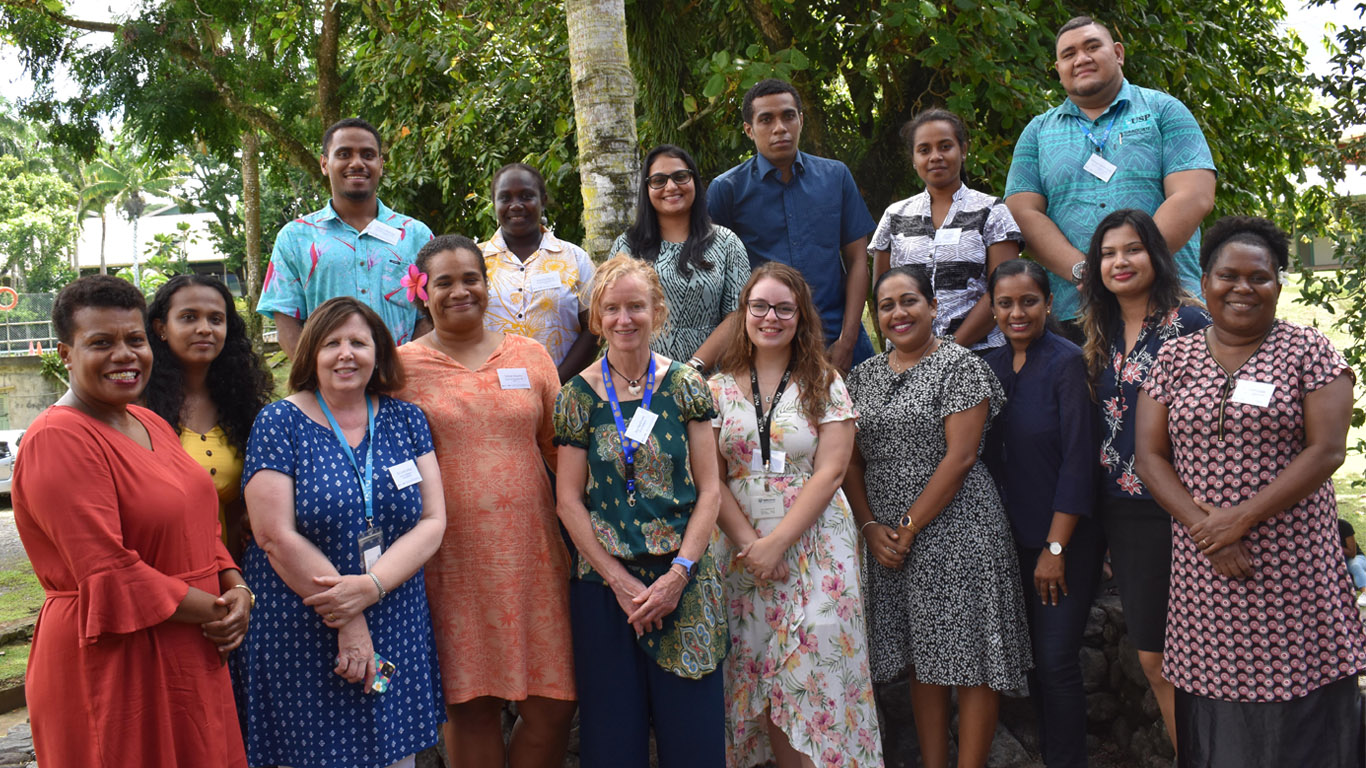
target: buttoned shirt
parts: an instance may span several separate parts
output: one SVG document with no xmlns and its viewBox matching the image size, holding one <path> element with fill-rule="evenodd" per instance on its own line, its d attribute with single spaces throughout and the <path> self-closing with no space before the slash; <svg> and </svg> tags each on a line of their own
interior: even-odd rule
<svg viewBox="0 0 1366 768">
<path fill-rule="evenodd" d="M 480 245 L 488 275 L 489 299 L 483 320 L 487 329 L 530 337 L 544 345 L 557 365 L 562 362 L 583 330 L 578 315 L 588 309 L 595 267 L 587 253 L 579 246 L 557 239 L 551 231 L 543 229 L 539 248 L 523 262 L 508 248 L 499 229 L 490 240 Z"/>
<path fill-rule="evenodd" d="M 323 302 L 339 296 L 351 296 L 376 310 L 398 345 L 411 340 L 418 314 L 401 282 L 422 246 L 432 239 L 431 229 L 418 220 L 393 211 L 377 200 L 377 217 L 361 232 L 340 218 L 331 204 L 286 224 L 277 235 L 256 312 L 269 317 L 278 312 L 303 322 Z"/>
<path fill-rule="evenodd" d="M 1047 200 L 1046 213 L 1072 245 L 1085 254 L 1098 222 L 1116 209 L 1135 208 L 1153 214 L 1165 200 L 1164 178 L 1173 173 L 1198 169 L 1214 170 L 1213 159 L 1203 133 L 1188 108 L 1167 93 L 1132 85 L 1125 79 L 1113 102 L 1093 121 L 1070 99 L 1034 118 L 1025 129 L 1016 145 L 1006 187 L 1006 196 L 1024 192 L 1042 194 Z M 1198 257 L 1201 237 L 1198 228 L 1185 245 L 1174 254 L 1183 284 L 1192 295 L 1200 296 Z M 1054 316 L 1064 321 L 1078 316 L 1078 292 L 1071 281 L 1050 273 Z M 1090 155 L 1098 153 L 1116 167 L 1108 183 L 1084 169 Z"/>
<path fill-rule="evenodd" d="M 792 178 L 784 184 L 779 169 L 760 154 L 717 176 L 707 191 L 708 210 L 713 221 L 734 231 L 746 247 L 752 269 L 767 261 L 778 261 L 800 270 L 811 288 L 815 304 L 820 311 L 827 343 L 834 342 L 840 335 L 845 307 L 845 271 L 841 247 L 868 235 L 876 227 L 850 172 L 842 162 L 798 152 L 792 166 Z"/>
</svg>

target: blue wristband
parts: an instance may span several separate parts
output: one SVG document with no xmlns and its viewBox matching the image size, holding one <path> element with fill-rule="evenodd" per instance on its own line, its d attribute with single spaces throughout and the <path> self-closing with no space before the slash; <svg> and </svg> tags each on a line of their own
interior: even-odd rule
<svg viewBox="0 0 1366 768">
<path fill-rule="evenodd" d="M 697 568 L 697 563 L 681 556 L 676 556 L 672 561 L 671 565 L 675 564 L 683 566 L 689 579 L 695 576 Z"/>
</svg>

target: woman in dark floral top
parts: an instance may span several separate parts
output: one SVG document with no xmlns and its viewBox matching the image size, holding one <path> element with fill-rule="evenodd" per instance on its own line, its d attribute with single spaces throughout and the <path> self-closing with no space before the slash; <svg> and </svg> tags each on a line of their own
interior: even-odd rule
<svg viewBox="0 0 1366 768">
<path fill-rule="evenodd" d="M 1211 320 L 1203 307 L 1181 287 L 1179 272 L 1163 237 L 1150 215 L 1140 210 L 1126 209 L 1110 213 L 1098 226 L 1088 250 L 1081 290 L 1085 342 L 1083 353 L 1094 396 L 1100 407 L 1102 484 L 1098 515 L 1110 546 L 1111 561 L 1120 594 L 1130 638 L 1161 709 L 1169 736 L 1176 743 L 1173 727 L 1174 688 L 1161 674 L 1171 566 L 1171 517 L 1153 499 L 1134 471 L 1135 415 L 1138 391 L 1164 342 L 1206 328 Z"/>
</svg>

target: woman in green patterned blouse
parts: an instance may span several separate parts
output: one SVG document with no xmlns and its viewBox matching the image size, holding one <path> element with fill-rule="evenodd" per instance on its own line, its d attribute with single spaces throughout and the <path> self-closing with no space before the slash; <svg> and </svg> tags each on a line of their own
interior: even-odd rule
<svg viewBox="0 0 1366 768">
<path fill-rule="evenodd" d="M 709 388 L 695 369 L 650 352 L 651 337 L 662 327 L 668 311 L 657 275 L 647 264 L 622 254 L 602 264 L 594 281 L 589 328 L 607 342 L 607 353 L 562 387 L 555 410 L 555 440 L 559 446 L 558 513 L 579 551 L 569 597 L 580 714 L 580 760 L 583 767 L 648 765 L 649 728 L 654 727 L 661 768 L 724 765 L 724 736 L 722 665 L 729 639 L 719 576 L 707 548 L 717 520 L 720 492 L 716 447 L 710 422 L 715 414 Z"/>
</svg>

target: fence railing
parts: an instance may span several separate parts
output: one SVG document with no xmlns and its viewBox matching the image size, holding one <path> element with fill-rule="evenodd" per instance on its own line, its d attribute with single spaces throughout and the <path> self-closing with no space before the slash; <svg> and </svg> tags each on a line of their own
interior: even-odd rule
<svg viewBox="0 0 1366 768">
<path fill-rule="evenodd" d="M 12 302 L 16 305 L 9 309 L 0 309 L 0 356 L 25 356 L 54 350 L 57 341 L 50 318 L 55 295 L 48 293 L 17 294 L 17 300 L 7 292 L 0 292 L 0 308 Z"/>
</svg>

